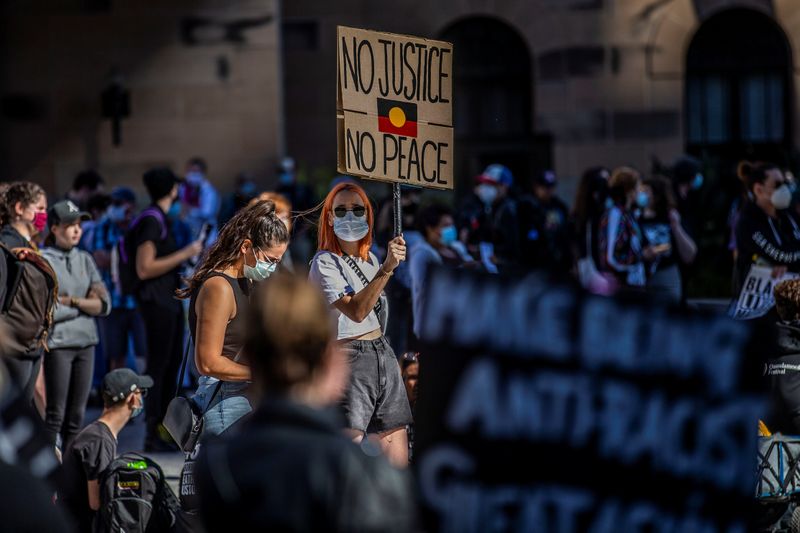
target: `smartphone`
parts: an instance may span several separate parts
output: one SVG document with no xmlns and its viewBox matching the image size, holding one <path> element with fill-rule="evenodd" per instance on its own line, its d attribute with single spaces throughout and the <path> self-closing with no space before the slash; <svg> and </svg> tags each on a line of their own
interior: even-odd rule
<svg viewBox="0 0 800 533">
<path fill-rule="evenodd" d="M 204 244 L 208 236 L 211 226 L 209 223 L 204 223 L 202 226 L 197 238 L 197 240 L 202 241 Z"/>
</svg>

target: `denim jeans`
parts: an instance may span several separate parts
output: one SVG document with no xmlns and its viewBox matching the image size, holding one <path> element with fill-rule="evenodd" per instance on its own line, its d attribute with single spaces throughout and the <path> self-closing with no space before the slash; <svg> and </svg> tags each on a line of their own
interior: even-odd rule
<svg viewBox="0 0 800 533">
<path fill-rule="evenodd" d="M 246 382 L 223 382 L 215 396 L 214 393 L 220 380 L 206 376 L 201 376 L 198 381 L 198 387 L 193 399 L 204 412 L 204 421 L 203 436 L 214 435 L 219 435 L 240 419 L 252 411 L 252 407 L 246 393 L 250 385 Z"/>
</svg>

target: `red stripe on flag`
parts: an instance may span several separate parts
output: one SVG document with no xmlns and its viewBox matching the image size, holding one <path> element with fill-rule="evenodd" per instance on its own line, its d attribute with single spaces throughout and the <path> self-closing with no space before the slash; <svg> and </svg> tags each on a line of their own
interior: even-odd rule
<svg viewBox="0 0 800 533">
<path fill-rule="evenodd" d="M 393 125 L 388 117 L 380 116 L 378 118 L 378 128 L 380 132 L 394 134 L 409 137 L 417 137 L 417 122 L 408 121 L 401 127 L 397 127 Z"/>
</svg>

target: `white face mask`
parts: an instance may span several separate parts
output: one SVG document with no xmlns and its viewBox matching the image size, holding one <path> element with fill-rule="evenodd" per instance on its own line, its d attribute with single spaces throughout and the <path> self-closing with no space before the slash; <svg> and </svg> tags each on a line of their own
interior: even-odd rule
<svg viewBox="0 0 800 533">
<path fill-rule="evenodd" d="M 491 206 L 497 198 L 498 192 L 497 188 L 491 185 L 485 184 L 480 184 L 476 189 L 476 194 L 486 206 Z"/>
<path fill-rule="evenodd" d="M 347 242 L 358 242 L 368 234 L 370 229 L 366 219 L 366 215 L 357 218 L 352 211 L 348 211 L 344 217 L 340 218 L 334 216 L 333 225 L 335 235 L 340 239 Z"/>
<path fill-rule="evenodd" d="M 255 282 L 263 281 L 270 277 L 271 274 L 274 273 L 277 267 L 277 263 L 259 260 L 257 256 L 255 256 L 255 250 L 253 250 L 254 256 L 256 260 L 256 266 L 251 267 L 245 263 L 244 266 L 244 276 L 248 279 Z"/>
<path fill-rule="evenodd" d="M 788 208 L 791 204 L 792 194 L 790 189 L 788 185 L 784 184 L 774 190 L 771 196 L 771 202 L 775 208 L 779 210 Z"/>
</svg>

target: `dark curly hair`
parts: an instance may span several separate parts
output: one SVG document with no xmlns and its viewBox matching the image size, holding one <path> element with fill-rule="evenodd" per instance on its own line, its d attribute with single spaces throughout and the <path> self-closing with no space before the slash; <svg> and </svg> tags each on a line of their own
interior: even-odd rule
<svg viewBox="0 0 800 533">
<path fill-rule="evenodd" d="M 240 255 L 241 244 L 248 238 L 255 248 L 269 247 L 289 242 L 289 233 L 285 224 L 278 217 L 275 212 L 275 204 L 271 201 L 262 201 L 242 209 L 222 227 L 217 239 L 205 254 L 192 277 L 187 280 L 188 286 L 175 292 L 178 297 L 184 299 L 189 298 L 194 291 L 200 287 L 210 272 L 227 268 L 236 262 Z"/>
<path fill-rule="evenodd" d="M 41 196 L 45 195 L 44 189 L 40 186 L 31 182 L 15 182 L 0 190 L 0 225 L 4 226 L 9 224 L 13 221 L 15 214 L 15 207 L 17 203 L 21 203 L 24 208 L 35 203 Z"/>
</svg>

